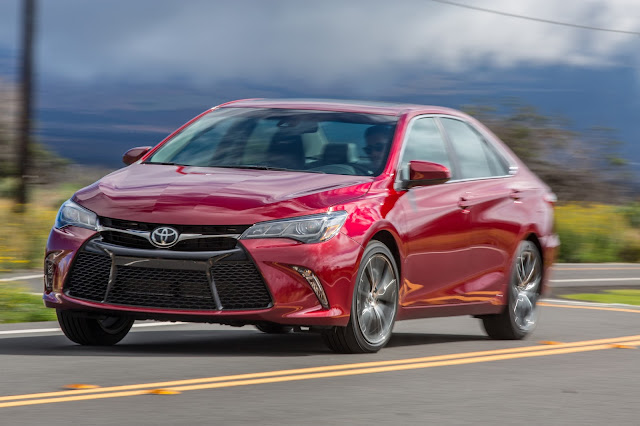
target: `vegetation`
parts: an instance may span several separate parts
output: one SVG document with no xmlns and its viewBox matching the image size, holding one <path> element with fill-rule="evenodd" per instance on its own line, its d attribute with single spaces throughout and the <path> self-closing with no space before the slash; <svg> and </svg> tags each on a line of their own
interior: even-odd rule
<svg viewBox="0 0 640 426">
<path fill-rule="evenodd" d="M 0 283 L 0 323 L 34 322 L 41 321 L 52 321 L 56 320 L 55 310 L 45 308 L 41 296 L 30 294 L 24 286 L 13 282 L 11 283 Z"/>
<path fill-rule="evenodd" d="M 640 289 L 614 289 L 612 290 L 605 290 L 601 293 L 570 294 L 559 296 L 561 297 L 569 299 L 594 302 L 611 304 L 616 303 L 636 305 L 640 305 Z"/>
<path fill-rule="evenodd" d="M 509 146 L 524 163 L 550 186 L 561 202 L 594 202 L 616 204 L 628 202 L 631 192 L 638 189 L 632 186 L 635 181 L 631 176 L 627 162 L 618 152 L 621 142 L 617 140 L 612 129 L 600 127 L 594 127 L 579 133 L 568 129 L 568 123 L 561 118 L 545 116 L 538 112 L 534 107 L 512 100 L 496 107 L 478 106 L 470 106 L 465 109 L 481 121 Z"/>
<path fill-rule="evenodd" d="M 621 208 L 612 205 L 598 204 L 573 204 L 559 205 L 556 209 L 556 229 L 562 243 L 558 258 L 558 262 L 636 262 L 640 261 L 640 228 L 635 225 L 633 218 L 640 214 L 640 205 L 636 203 Z"/>
<path fill-rule="evenodd" d="M 43 260 L 45 243 L 61 202 L 68 198 L 76 188 L 67 186 L 63 186 L 52 190 L 45 190 L 41 188 L 34 192 L 34 198 L 38 201 L 30 204 L 25 213 L 17 213 L 12 209 L 13 201 L 6 198 L 0 198 L 0 272 L 23 269 L 41 269 Z M 0 180 L 0 188 L 2 188 L 2 180 Z"/>
</svg>

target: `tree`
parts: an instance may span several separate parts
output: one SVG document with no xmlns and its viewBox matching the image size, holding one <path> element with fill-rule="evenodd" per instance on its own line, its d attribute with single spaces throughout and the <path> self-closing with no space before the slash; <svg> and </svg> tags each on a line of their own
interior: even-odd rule
<svg viewBox="0 0 640 426">
<path fill-rule="evenodd" d="M 568 129 L 569 123 L 561 117 L 551 117 L 540 114 L 535 107 L 511 100 L 499 106 L 469 106 L 464 109 L 480 120 L 511 148 L 525 164 L 551 187 L 561 201 L 621 202 L 630 192 L 629 173 L 626 162 L 617 152 L 622 142 L 615 139 L 615 133 L 611 128 L 595 127 L 580 133 Z"/>
</svg>

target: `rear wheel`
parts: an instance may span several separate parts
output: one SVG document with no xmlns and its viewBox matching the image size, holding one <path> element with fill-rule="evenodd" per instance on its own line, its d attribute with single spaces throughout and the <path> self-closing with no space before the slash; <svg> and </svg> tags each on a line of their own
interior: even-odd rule
<svg viewBox="0 0 640 426">
<path fill-rule="evenodd" d="M 386 345 L 390 339 L 397 312 L 398 300 L 398 270 L 392 254 L 385 245 L 377 241 L 372 241 L 366 248 L 360 265 L 354 290 L 350 319 L 347 327 L 334 327 L 323 332 L 323 339 L 326 345 L 334 351 L 342 353 L 357 353 L 376 352 Z"/>
<path fill-rule="evenodd" d="M 498 339 L 515 340 L 523 338 L 532 332 L 536 325 L 538 317 L 537 302 L 539 297 L 542 278 L 542 259 L 539 251 L 533 242 L 527 240 L 520 242 L 514 263 L 508 291 L 508 303 L 504 311 L 500 314 L 486 316 L 482 318 L 484 328 L 491 338 Z"/>
<path fill-rule="evenodd" d="M 63 332 L 70 340 L 81 345 L 100 346 L 114 345 L 124 338 L 131 328 L 134 322 L 132 318 L 125 316 L 114 316 L 95 318 L 86 316 L 78 312 L 62 310 L 57 310 L 58 321 Z"/>
</svg>

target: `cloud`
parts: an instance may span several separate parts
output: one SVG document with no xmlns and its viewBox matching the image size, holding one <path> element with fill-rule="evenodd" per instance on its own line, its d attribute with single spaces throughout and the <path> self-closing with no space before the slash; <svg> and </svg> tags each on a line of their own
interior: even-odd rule
<svg viewBox="0 0 640 426">
<path fill-rule="evenodd" d="M 41 75 L 83 82 L 111 81 L 156 82 L 171 80 L 203 87 L 239 78 L 262 85 L 282 86 L 299 84 L 320 88 L 349 81 L 351 85 L 365 89 L 406 68 L 462 74 L 471 72 L 476 68 L 504 70 L 524 66 L 566 65 L 579 67 L 634 66 L 638 63 L 640 37 L 582 30 L 528 21 L 454 7 L 425 0 L 385 1 L 357 1 L 241 0 L 231 2 L 152 0 L 93 2 L 82 0 L 39 1 L 38 58 Z M 504 0 L 483 0 L 468 4 L 536 17 L 640 32 L 640 2 L 633 0 L 573 0 L 562 2 L 554 0 L 534 0 L 515 2 Z M 2 0 L 0 7 L 0 50 L 16 43 L 17 0 Z"/>
</svg>

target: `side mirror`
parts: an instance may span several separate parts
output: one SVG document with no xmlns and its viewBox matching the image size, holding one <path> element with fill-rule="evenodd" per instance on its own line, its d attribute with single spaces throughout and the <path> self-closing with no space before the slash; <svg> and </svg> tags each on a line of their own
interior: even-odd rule
<svg viewBox="0 0 640 426">
<path fill-rule="evenodd" d="M 410 161 L 408 166 L 409 168 L 409 180 L 405 182 L 406 189 L 417 186 L 425 186 L 439 184 L 443 183 L 451 179 L 451 171 L 445 166 L 440 164 L 423 161 Z"/>
<path fill-rule="evenodd" d="M 137 147 L 130 149 L 123 154 L 122 160 L 125 165 L 130 165 L 137 161 L 145 155 L 153 147 L 147 146 L 142 147 Z"/>
</svg>

